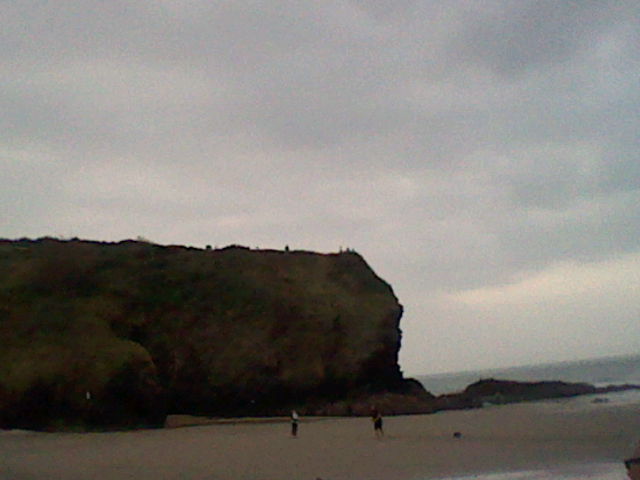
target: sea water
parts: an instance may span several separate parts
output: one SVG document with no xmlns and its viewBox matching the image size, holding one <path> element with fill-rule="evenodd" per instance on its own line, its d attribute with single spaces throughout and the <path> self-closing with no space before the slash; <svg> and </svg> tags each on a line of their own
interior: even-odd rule
<svg viewBox="0 0 640 480">
<path fill-rule="evenodd" d="M 427 375 L 416 377 L 426 389 L 435 395 L 460 392 L 468 385 L 482 379 L 493 378 L 503 380 L 526 381 L 543 381 L 558 380 L 568 382 L 584 382 L 599 386 L 630 384 L 640 385 L 640 355 L 635 356 L 613 357 L 507 368 L 457 372 L 447 374 Z M 473 475 L 457 477 L 448 477 L 440 480 L 576 480 L 580 479 L 601 480 L 623 480 L 627 478 L 624 464 L 620 463 L 600 463 L 561 467 L 554 467 L 550 469 Z M 602 402 L 612 404 L 635 404 L 640 406 L 640 389 L 604 394 L 588 395 L 559 400 L 543 402 L 554 408 L 561 408 L 568 411 L 575 409 L 592 408 Z"/>
</svg>

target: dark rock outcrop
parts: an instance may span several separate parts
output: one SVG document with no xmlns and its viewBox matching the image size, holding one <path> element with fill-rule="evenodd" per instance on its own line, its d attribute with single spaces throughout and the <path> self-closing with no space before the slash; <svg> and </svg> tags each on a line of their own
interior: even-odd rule
<svg viewBox="0 0 640 480">
<path fill-rule="evenodd" d="M 413 379 L 406 379 L 399 388 L 392 391 L 383 391 L 373 392 L 369 391 L 353 392 L 346 398 L 330 403 L 325 402 L 318 405 L 310 404 L 301 410 L 306 415 L 349 416 L 369 416 L 373 407 L 385 415 L 410 414 L 424 414 L 436 412 L 434 401 L 436 397 L 426 391 L 420 383 Z"/>
<path fill-rule="evenodd" d="M 452 410 L 479 408 L 487 404 L 504 404 L 594 394 L 603 394 L 631 390 L 640 390 L 640 385 L 627 384 L 598 387 L 588 383 L 574 383 L 559 381 L 550 381 L 528 382 L 504 380 L 497 380 L 492 379 L 483 379 L 468 386 L 461 392 L 440 395 L 432 399 L 431 404 L 433 411 Z"/>
<path fill-rule="evenodd" d="M 480 403 L 510 403 L 555 398 L 569 397 L 597 393 L 596 387 L 587 383 L 572 383 L 557 381 L 524 382 L 489 379 L 484 379 L 468 386 L 462 394 Z"/>
<path fill-rule="evenodd" d="M 640 385 L 627 384 L 598 387 L 588 383 L 576 383 L 560 381 L 547 381 L 529 382 L 489 379 L 483 379 L 468 386 L 463 392 L 438 396 L 435 401 L 436 409 L 476 408 L 488 403 L 493 404 L 501 404 L 580 396 L 580 395 L 601 394 L 631 390 L 640 390 Z"/>
<path fill-rule="evenodd" d="M 435 411 L 452 410 L 459 410 L 477 408 L 482 407 L 482 401 L 467 394 L 463 393 L 452 393 L 450 394 L 443 394 L 436 397 L 433 402 L 433 407 Z"/>
<path fill-rule="evenodd" d="M 595 392 L 593 393 L 600 394 L 604 394 L 618 392 L 633 390 L 640 390 L 640 385 L 636 384 L 620 384 L 618 385 L 611 385 L 600 387 L 595 387 Z"/>
<path fill-rule="evenodd" d="M 400 410 L 403 397 L 412 405 L 429 397 L 420 386 L 404 380 L 397 363 L 401 337 L 399 326 L 402 308 L 389 285 L 379 278 L 356 252 L 321 254 L 298 251 L 253 250 L 235 246 L 218 250 L 160 246 L 144 242 L 107 243 L 45 239 L 38 240 L 0 241 L 0 427 L 55 428 L 63 424 L 84 427 L 130 427 L 142 425 L 161 425 L 167 412 L 222 416 L 281 414 L 292 406 L 330 405 L 347 399 L 394 393 Z"/>
</svg>

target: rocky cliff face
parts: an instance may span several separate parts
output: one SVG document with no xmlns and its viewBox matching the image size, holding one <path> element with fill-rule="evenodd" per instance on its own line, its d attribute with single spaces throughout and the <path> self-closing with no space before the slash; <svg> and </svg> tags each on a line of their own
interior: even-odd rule
<svg viewBox="0 0 640 480">
<path fill-rule="evenodd" d="M 350 252 L 324 255 L 306 252 L 259 251 L 236 247 L 213 250 L 160 246 L 142 242 L 107 243 L 47 240 L 0 241 L 0 427 L 47 428 L 57 423 L 105 426 L 159 425 L 168 412 L 223 415 L 282 413 L 291 405 L 320 405 L 357 395 L 402 391 L 405 386 L 397 362 L 400 339 L 399 321 L 403 310 L 388 284 L 379 279 L 358 253 Z"/>
</svg>

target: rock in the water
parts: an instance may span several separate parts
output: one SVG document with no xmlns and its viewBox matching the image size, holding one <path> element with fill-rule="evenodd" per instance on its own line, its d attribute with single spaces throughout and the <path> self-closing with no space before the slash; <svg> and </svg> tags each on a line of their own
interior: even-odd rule
<svg viewBox="0 0 640 480">
<path fill-rule="evenodd" d="M 491 379 L 484 379 L 470 385 L 464 390 L 463 395 L 481 402 L 498 403 L 507 403 L 536 400 L 542 399 L 574 396 L 595 393 L 596 389 L 593 385 L 586 383 L 570 383 L 558 381 L 523 382 Z"/>
</svg>

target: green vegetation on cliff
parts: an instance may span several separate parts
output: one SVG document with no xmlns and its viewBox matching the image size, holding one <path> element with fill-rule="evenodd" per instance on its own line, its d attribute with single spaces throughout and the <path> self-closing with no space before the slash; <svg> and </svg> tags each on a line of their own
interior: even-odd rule
<svg viewBox="0 0 640 480">
<path fill-rule="evenodd" d="M 229 247 L 219 250 L 159 246 L 144 242 L 105 243 L 44 239 L 38 240 L 0 241 L 0 427 L 48 428 L 58 423 L 85 426 L 159 425 L 168 412 L 220 415 L 281 413 L 291 405 L 309 405 L 343 399 L 355 393 L 402 390 L 402 377 L 396 361 L 400 343 L 399 321 L 402 310 L 390 287 L 375 274 L 358 254 L 351 252 L 325 255 L 299 251 L 289 252 Z"/>
</svg>

